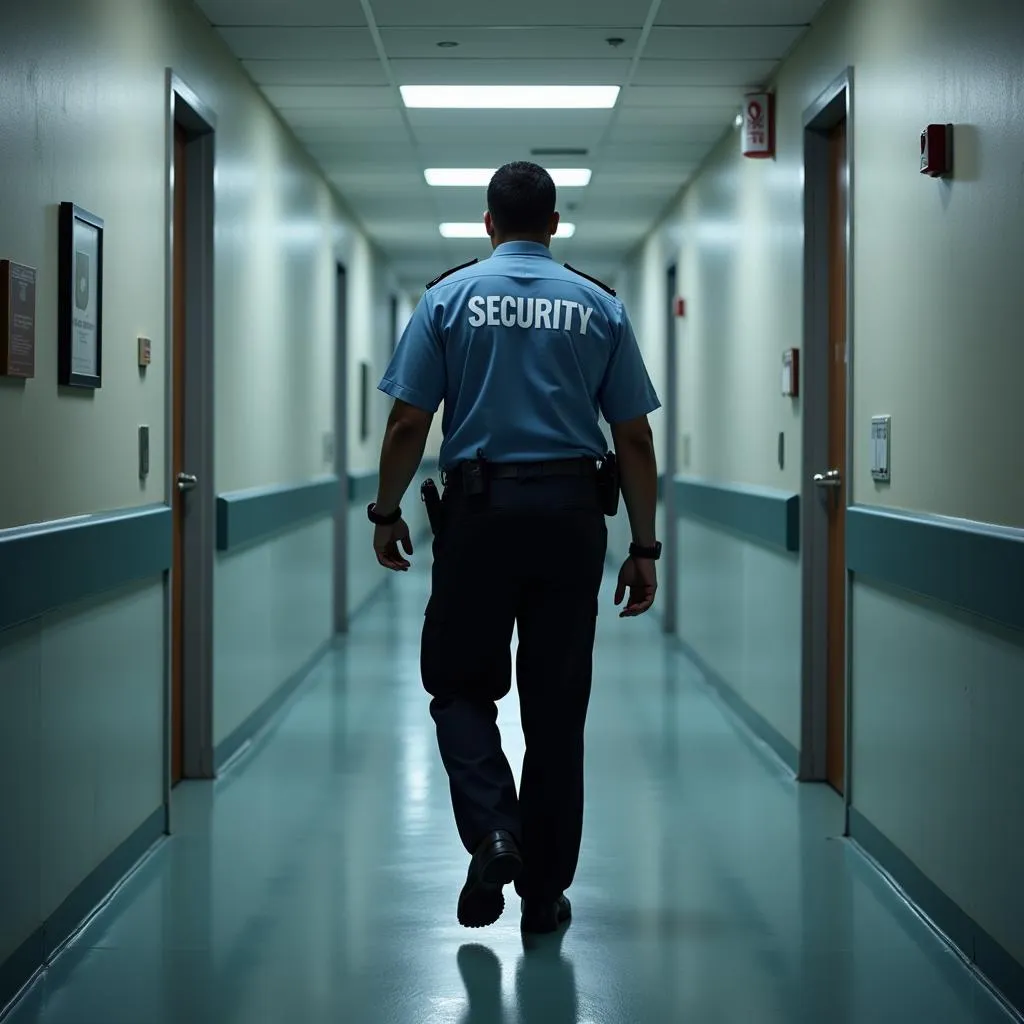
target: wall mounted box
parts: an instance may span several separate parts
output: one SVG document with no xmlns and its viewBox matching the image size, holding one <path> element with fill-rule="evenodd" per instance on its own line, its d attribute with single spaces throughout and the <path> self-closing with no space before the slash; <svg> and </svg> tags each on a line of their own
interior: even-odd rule
<svg viewBox="0 0 1024 1024">
<path fill-rule="evenodd" d="M 951 175 L 953 168 L 953 124 L 934 124 L 928 126 L 922 131 L 920 140 L 921 154 L 920 170 L 922 174 L 937 178 Z"/>
</svg>

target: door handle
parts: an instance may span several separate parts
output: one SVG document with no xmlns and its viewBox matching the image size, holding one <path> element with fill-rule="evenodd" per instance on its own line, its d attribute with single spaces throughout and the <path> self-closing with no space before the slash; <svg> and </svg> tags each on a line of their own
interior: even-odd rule
<svg viewBox="0 0 1024 1024">
<path fill-rule="evenodd" d="M 176 482 L 178 490 L 183 493 L 190 491 L 196 488 L 198 481 L 196 476 L 182 472 L 178 474 Z"/>
<path fill-rule="evenodd" d="M 840 471 L 835 468 L 824 473 L 816 474 L 813 479 L 815 484 L 819 487 L 836 489 L 842 487 L 842 476 Z"/>
</svg>

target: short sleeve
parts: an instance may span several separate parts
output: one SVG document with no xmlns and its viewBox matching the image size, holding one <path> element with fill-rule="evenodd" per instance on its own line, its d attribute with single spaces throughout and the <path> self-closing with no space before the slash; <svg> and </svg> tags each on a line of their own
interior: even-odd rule
<svg viewBox="0 0 1024 1024">
<path fill-rule="evenodd" d="M 432 318 L 432 304 L 428 293 L 419 302 L 397 346 L 385 374 L 377 388 L 391 397 L 428 412 L 436 412 L 445 396 L 447 379 L 444 349 Z"/>
<path fill-rule="evenodd" d="M 623 310 L 612 354 L 598 396 L 600 407 L 605 419 L 612 425 L 647 415 L 659 409 L 661 404 L 649 376 L 630 321 Z"/>
</svg>

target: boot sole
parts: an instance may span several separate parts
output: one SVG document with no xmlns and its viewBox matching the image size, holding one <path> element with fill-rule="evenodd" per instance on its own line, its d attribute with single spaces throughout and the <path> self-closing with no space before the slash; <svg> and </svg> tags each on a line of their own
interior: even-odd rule
<svg viewBox="0 0 1024 1024">
<path fill-rule="evenodd" d="M 505 909 L 505 901 L 501 886 L 514 882 L 521 871 L 522 861 L 516 854 L 506 853 L 493 858 L 486 866 L 480 879 L 465 886 L 459 898 L 457 916 L 461 926 L 472 929 L 488 927 L 498 921 Z"/>
</svg>

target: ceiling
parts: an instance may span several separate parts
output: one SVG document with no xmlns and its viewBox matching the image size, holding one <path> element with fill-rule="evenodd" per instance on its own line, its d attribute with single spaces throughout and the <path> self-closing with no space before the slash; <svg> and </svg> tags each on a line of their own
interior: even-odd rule
<svg viewBox="0 0 1024 1024">
<path fill-rule="evenodd" d="M 368 234 L 389 259 L 403 285 L 419 287 L 442 270 L 488 252 L 487 241 L 442 239 L 440 222 L 479 220 L 486 205 L 482 189 L 430 188 L 422 177 L 426 167 L 495 167 L 514 159 L 533 159 L 550 167 L 590 167 L 595 173 L 587 189 L 562 189 L 558 200 L 563 216 L 577 225 L 575 238 L 556 242 L 556 256 L 598 276 L 613 277 L 625 256 L 644 236 L 736 116 L 745 92 L 764 83 L 808 26 L 823 0 L 496 0 L 196 0 L 200 8 L 341 193 Z M 401 101 L 399 85 L 619 85 L 624 88 L 614 110 L 407 110 Z M 586 149 L 586 156 L 532 155 L 536 149 Z"/>
</svg>

